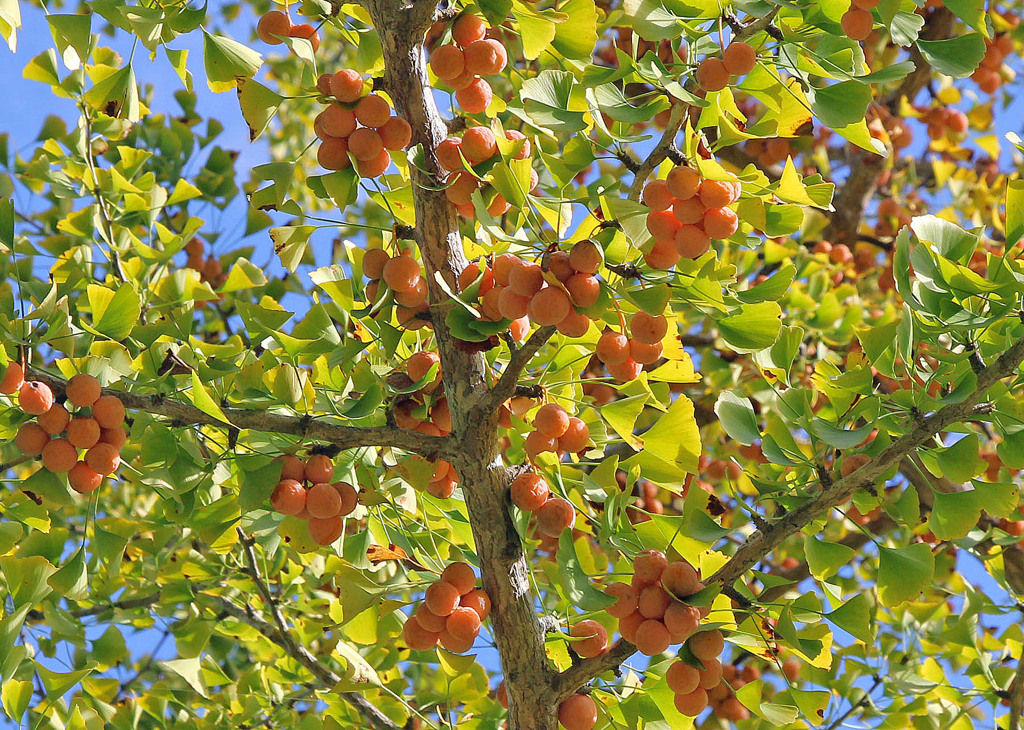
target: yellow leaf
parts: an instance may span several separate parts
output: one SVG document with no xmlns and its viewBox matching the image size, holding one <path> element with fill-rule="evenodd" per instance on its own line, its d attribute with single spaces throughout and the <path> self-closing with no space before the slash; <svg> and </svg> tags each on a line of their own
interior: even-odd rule
<svg viewBox="0 0 1024 730">
<path fill-rule="evenodd" d="M 801 177 L 795 166 L 791 156 L 787 160 L 775 194 L 781 199 L 795 204 L 813 206 L 814 202 L 807 193 Z"/>
</svg>

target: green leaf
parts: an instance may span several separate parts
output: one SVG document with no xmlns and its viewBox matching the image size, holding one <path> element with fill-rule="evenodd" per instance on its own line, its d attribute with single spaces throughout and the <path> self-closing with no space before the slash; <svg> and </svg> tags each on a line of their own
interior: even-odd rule
<svg viewBox="0 0 1024 730">
<path fill-rule="evenodd" d="M 890 34 L 894 43 L 901 47 L 908 47 L 916 41 L 925 23 L 925 19 L 919 14 L 902 10 L 898 10 L 890 24 Z"/>
<path fill-rule="evenodd" d="M 566 16 L 565 21 L 557 25 L 554 39 L 551 45 L 567 59 L 590 63 L 597 40 L 598 11 L 593 0 L 568 0 L 558 5 L 558 10 Z"/>
<path fill-rule="evenodd" d="M 814 691 L 791 688 L 790 692 L 797 706 L 804 717 L 809 718 L 812 725 L 824 718 L 824 711 L 828 705 L 832 695 L 826 691 Z"/>
<path fill-rule="evenodd" d="M 873 644 L 875 636 L 871 626 L 871 620 L 874 607 L 865 593 L 858 593 L 835 610 L 825 615 L 827 619 L 862 642 L 869 645 Z"/>
<path fill-rule="evenodd" d="M 645 312 L 654 316 L 662 315 L 671 298 L 671 289 L 665 284 L 648 285 L 641 287 L 631 288 L 623 292 L 627 298 Z"/>
<path fill-rule="evenodd" d="M 908 546 L 897 548 L 879 547 L 878 593 L 882 604 L 891 608 L 906 602 L 916 600 L 924 588 L 931 584 L 934 571 L 934 557 L 928 544 L 924 543 L 916 543 Z"/>
<path fill-rule="evenodd" d="M 116 292 L 98 285 L 88 285 L 87 293 L 93 316 L 93 328 L 98 332 L 119 341 L 128 337 L 141 314 L 140 298 L 131 285 L 125 283 L 120 286 Z"/>
<path fill-rule="evenodd" d="M 191 399 L 193 403 L 198 409 L 211 416 L 225 423 L 230 423 L 221 409 L 209 391 L 202 382 L 197 372 L 194 369 L 191 373 L 192 384 L 191 395 Z"/>
<path fill-rule="evenodd" d="M 942 470 L 942 475 L 955 482 L 964 483 L 985 472 L 987 465 L 980 457 L 981 451 L 977 434 L 968 434 L 947 448 L 939 452 L 936 458 L 938 466 Z"/>
<path fill-rule="evenodd" d="M 912 61 L 904 61 L 899 63 L 886 66 L 866 75 L 856 77 L 862 82 L 866 84 L 890 84 L 895 82 L 901 80 L 916 68 Z"/>
<path fill-rule="evenodd" d="M 866 110 L 872 99 L 871 87 L 859 81 L 850 80 L 815 89 L 811 95 L 813 112 L 825 125 L 833 128 L 846 126 L 863 120 Z"/>
<path fill-rule="evenodd" d="M 489 175 L 495 189 L 514 207 L 523 208 L 527 205 L 527 195 L 530 188 L 531 176 L 531 165 L 529 160 L 525 159 L 498 163 L 490 170 Z"/>
<path fill-rule="evenodd" d="M 313 226 L 284 226 L 271 228 L 269 234 L 283 266 L 293 273 L 302 262 L 306 256 L 309 244 L 309 237 L 317 229 Z"/>
<path fill-rule="evenodd" d="M 768 722 L 770 726 L 781 727 L 789 725 L 795 722 L 799 714 L 797 708 L 789 705 L 765 702 L 762 698 L 763 680 L 759 679 L 744 685 L 736 691 L 736 698 L 752 713 Z"/>
<path fill-rule="evenodd" d="M 595 611 L 603 609 L 615 602 L 614 598 L 599 590 L 591 584 L 589 577 L 582 569 L 573 539 L 571 530 L 564 530 L 559 538 L 559 548 L 556 556 L 562 579 L 562 591 L 570 602 L 586 611 Z M 585 540 L 581 537 L 581 543 L 585 544 Z"/>
<path fill-rule="evenodd" d="M 57 68 L 56 53 L 54 49 L 47 49 L 36 56 L 27 63 L 23 71 L 23 78 L 55 86 L 60 84 L 60 76 Z M 10 0 L 0 0 L 1 3 Z M 4 23 L 0 17 L 0 24 Z"/>
<path fill-rule="evenodd" d="M 280 95 L 252 79 L 244 78 L 239 80 L 239 101 L 243 117 L 250 128 L 250 141 L 254 140 L 260 136 L 277 112 L 283 99 Z"/>
<path fill-rule="evenodd" d="M 172 671 L 186 681 L 190 687 L 204 697 L 207 697 L 206 687 L 203 681 L 201 669 L 201 656 L 157 662 L 158 664 L 168 670 Z"/>
<path fill-rule="evenodd" d="M 526 60 L 536 60 L 540 55 L 550 44 L 555 37 L 556 31 L 556 23 L 544 14 L 537 11 L 526 3 L 517 7 L 512 13 L 518 22 L 523 45 L 523 53 Z"/>
<path fill-rule="evenodd" d="M 584 88 L 576 83 L 574 77 L 568 72 L 548 69 L 523 82 L 520 95 L 525 113 L 534 124 L 542 128 L 558 133 L 572 133 L 582 131 L 587 125 L 584 117 L 588 109 Z"/>
<path fill-rule="evenodd" d="M 95 84 L 83 97 L 86 102 L 99 111 L 111 117 L 127 119 L 132 122 L 138 122 L 141 118 L 141 111 L 136 80 L 133 68 L 130 64 L 120 69 L 116 70 L 99 80 Z"/>
<path fill-rule="evenodd" d="M 977 235 L 966 231 L 954 223 L 931 215 L 916 216 L 911 220 L 910 229 L 921 241 L 930 244 L 936 253 L 952 261 L 966 261 L 977 247 L 979 240 Z"/>
<path fill-rule="evenodd" d="M 1006 241 L 1005 245 L 1007 250 L 1013 248 L 1024 236 L 1024 180 L 1016 179 L 1007 182 L 1007 186 L 1005 206 L 1006 214 Z"/>
<path fill-rule="evenodd" d="M 985 0 L 944 0 L 944 6 L 962 20 L 966 25 L 983 34 L 988 36 L 986 5 Z"/>
<path fill-rule="evenodd" d="M 812 421 L 813 432 L 829 445 L 839 449 L 850 449 L 865 441 L 869 437 L 873 427 L 868 425 L 853 430 L 841 429 L 819 417 L 815 417 Z"/>
<path fill-rule="evenodd" d="M 755 440 L 761 437 L 755 414 L 748 398 L 739 396 L 734 391 L 723 391 L 719 396 L 714 409 L 724 430 L 731 438 L 745 445 L 750 445 Z"/>
<path fill-rule="evenodd" d="M 84 548 L 79 548 L 70 559 L 54 574 L 47 581 L 51 588 L 59 595 L 71 601 L 77 601 L 86 597 L 89 592 L 89 585 Z"/>
<path fill-rule="evenodd" d="M 679 468 L 688 473 L 697 473 L 698 461 L 701 450 L 700 434 L 694 414 L 693 404 L 687 397 L 680 395 L 650 429 L 643 434 L 643 454 Z"/>
<path fill-rule="evenodd" d="M 84 60 L 88 59 L 91 42 L 90 23 L 92 14 L 49 14 L 47 18 L 51 32 L 58 50 L 62 55 L 65 66 L 72 71 L 78 70 Z"/>
<path fill-rule="evenodd" d="M 240 484 L 238 499 L 239 506 L 243 513 L 262 507 L 269 498 L 280 478 L 281 472 L 281 464 L 264 455 L 238 455 L 235 460 L 239 470 Z"/>
<path fill-rule="evenodd" d="M 736 292 L 736 297 L 745 303 L 754 303 L 764 301 L 778 301 L 790 290 L 796 271 L 795 266 L 788 264 L 781 267 L 764 281 L 747 290 Z M 803 216 L 801 209 L 795 206 L 770 206 L 774 208 L 790 208 L 800 211 L 801 220 Z"/>
<path fill-rule="evenodd" d="M 204 43 L 203 54 L 208 86 L 214 92 L 228 91 L 236 87 L 239 79 L 251 79 L 262 65 L 262 59 L 260 54 L 238 42 L 221 35 L 212 35 L 203 29 Z"/>
<path fill-rule="evenodd" d="M 4 576 L 10 596 L 16 608 L 25 605 L 34 605 L 48 595 L 52 590 L 47 581 L 52 574 L 56 572 L 56 568 L 44 558 L 39 556 L 21 558 L 8 556 L 0 559 L 0 571 Z"/>
<path fill-rule="evenodd" d="M 767 348 L 773 344 L 781 327 L 781 309 L 777 302 L 761 302 L 761 303 L 741 305 L 739 313 L 722 318 L 717 321 L 722 336 L 731 348 L 739 352 L 748 353 Z"/>
<path fill-rule="evenodd" d="M 845 545 L 823 541 L 812 535 L 807 535 L 804 540 L 804 549 L 809 571 L 812 576 L 819 580 L 823 580 L 834 575 L 842 566 L 850 564 L 855 555 L 855 550 Z"/>
<path fill-rule="evenodd" d="M 93 640 L 90 654 L 94 659 L 107 666 L 113 666 L 128 659 L 129 655 L 124 636 L 116 626 L 110 625 L 101 636 Z"/>
<path fill-rule="evenodd" d="M 995 517 L 1007 517 L 1018 504 L 1018 489 L 1009 483 L 994 483 L 977 481 L 973 483 L 973 489 L 953 493 L 935 492 L 933 506 L 927 523 L 929 528 L 938 539 L 946 541 L 961 539 L 976 527 L 983 510 Z"/>
<path fill-rule="evenodd" d="M 333 200 L 339 208 L 343 208 L 356 201 L 359 191 L 359 177 L 352 165 L 345 169 L 318 176 L 310 176 L 307 180 L 307 185 L 318 198 Z"/>
<path fill-rule="evenodd" d="M 979 33 L 970 33 L 947 39 L 927 41 L 918 39 L 917 46 L 925 60 L 937 71 L 948 76 L 963 78 L 971 75 L 977 68 L 986 53 L 985 38 Z"/>
<path fill-rule="evenodd" d="M 601 410 L 602 417 L 624 441 L 636 449 L 641 448 L 644 442 L 633 434 L 637 419 L 644 408 L 648 398 L 648 394 L 641 394 L 615 400 L 603 406 Z"/>
<path fill-rule="evenodd" d="M 81 682 L 81 680 L 93 673 L 96 666 L 94 662 L 89 662 L 86 668 L 77 671 L 66 673 L 53 672 L 40 664 L 36 663 L 36 669 L 48 697 L 58 697 L 64 694 L 73 687 Z"/>
</svg>

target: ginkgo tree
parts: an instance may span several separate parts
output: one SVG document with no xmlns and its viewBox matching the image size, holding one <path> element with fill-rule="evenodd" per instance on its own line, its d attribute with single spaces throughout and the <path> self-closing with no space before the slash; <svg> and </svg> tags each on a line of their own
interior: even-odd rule
<svg viewBox="0 0 1024 730">
<path fill-rule="evenodd" d="M 378 0 L 222 5 L 85 0 L 76 6 L 0 0 L 0 31 L 14 54 L 24 16 L 49 28 L 51 47 L 23 63 L 25 78 L 74 117 L 49 116 L 34 142 L 15 151 L 0 134 L 0 339 L 0 598 L 0 701 L 11 728 L 510 728 L 828 727 L 1019 728 L 1024 697 L 1024 525 L 1018 473 L 1024 466 L 1024 191 L 1013 109 L 1022 3 L 973 0 L 537 0 Z M 232 139 L 200 103 L 197 85 L 236 96 L 250 139 Z M 139 59 L 147 55 L 174 69 L 176 110 L 159 110 Z M 238 154 L 248 144 L 265 161 L 245 170 Z"/>
</svg>

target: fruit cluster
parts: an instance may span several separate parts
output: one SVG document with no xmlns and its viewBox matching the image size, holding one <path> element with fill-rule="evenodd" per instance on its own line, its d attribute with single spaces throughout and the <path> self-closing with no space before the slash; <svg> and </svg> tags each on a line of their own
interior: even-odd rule
<svg viewBox="0 0 1024 730">
<path fill-rule="evenodd" d="M 270 506 L 278 513 L 308 521 L 309 536 L 317 545 L 326 546 L 337 540 L 342 535 L 344 518 L 354 511 L 359 500 L 355 487 L 346 482 L 331 482 L 334 475 L 334 465 L 330 457 L 323 454 L 313 454 L 304 462 L 296 455 L 286 454 L 277 458 L 281 465 L 281 476 L 270 497 Z"/>
<path fill-rule="evenodd" d="M 493 218 L 503 215 L 513 207 L 502 195 L 484 184 L 476 173 L 483 172 L 482 168 L 476 170 L 467 168 L 466 163 L 475 168 L 498 158 L 499 150 L 494 133 L 487 127 L 480 126 L 467 129 L 461 138 L 454 136 L 446 138 L 436 148 L 437 161 L 446 169 L 451 171 L 446 180 L 445 195 L 456 207 L 459 214 L 467 219 L 475 217 L 471 196 L 476 190 L 481 189 L 487 203 L 487 211 Z M 515 130 L 505 131 L 506 140 L 522 143 L 511 158 L 519 161 L 530 157 L 531 145 L 526 136 Z M 537 173 L 531 168 L 530 192 L 534 191 L 539 181 Z"/>
<path fill-rule="evenodd" d="M 256 33 L 260 40 L 270 45 L 278 45 L 283 43 L 283 37 L 304 38 L 310 41 L 314 52 L 318 51 L 320 44 L 320 38 L 315 28 L 309 24 L 301 24 L 293 25 L 289 16 L 285 11 L 271 10 L 261 16 L 257 24 Z"/>
<path fill-rule="evenodd" d="M 600 336 L 595 349 L 595 353 L 610 374 L 617 379 L 627 381 L 632 380 L 638 377 L 644 365 L 653 364 L 661 358 L 663 353 L 662 341 L 668 333 L 668 319 L 663 315 L 652 315 L 643 311 L 638 311 L 630 318 L 630 337 L 609 328 Z M 620 329 L 626 330 L 623 324 Z"/>
<path fill-rule="evenodd" d="M 224 272 L 222 262 L 211 254 L 204 259 L 205 245 L 199 237 L 193 237 L 184 247 L 187 257 L 186 266 L 200 273 L 200 280 L 208 283 L 215 289 L 220 288 L 227 281 L 227 276 Z"/>
<path fill-rule="evenodd" d="M 355 168 L 361 178 L 374 178 L 384 173 L 391 163 L 390 152 L 404 149 L 411 143 L 412 129 L 405 119 L 392 115 L 392 107 L 384 97 L 374 93 L 366 93 L 364 81 L 359 73 L 350 69 L 344 69 L 332 74 L 322 74 L 317 81 L 317 88 L 325 96 L 332 96 L 336 101 L 330 103 L 314 120 L 314 132 L 321 142 L 317 152 L 318 163 L 327 170 L 344 170 L 351 165 L 350 156 L 355 159 Z"/>
<path fill-rule="evenodd" d="M 426 315 L 429 309 L 427 284 L 421 273 L 420 265 L 410 249 L 403 249 L 399 255 L 392 256 L 382 249 L 372 248 L 366 251 L 362 261 L 363 274 L 370 280 L 365 289 L 366 300 L 371 303 L 378 299 L 380 282 L 384 282 L 392 292 L 396 306 L 396 314 L 399 325 L 413 329 L 431 326 L 429 318 L 419 315 Z"/>
<path fill-rule="evenodd" d="M 534 473 L 524 473 L 515 478 L 510 485 L 510 497 L 513 504 L 522 511 L 535 514 L 537 531 L 548 538 L 557 538 L 564 530 L 572 528 L 575 524 L 575 509 L 570 501 L 560 497 L 551 497 L 549 484 L 543 477 Z"/>
<path fill-rule="evenodd" d="M 1004 59 L 1014 53 L 1013 41 L 1011 35 L 1003 33 L 991 39 L 985 39 L 986 49 L 985 54 L 979 66 L 971 75 L 971 79 L 977 83 L 982 92 L 992 94 L 999 90 L 1003 83 L 1001 72 Z"/>
<path fill-rule="evenodd" d="M 733 82 L 733 77 L 747 75 L 754 67 L 757 60 L 757 52 L 748 44 L 741 41 L 731 42 L 724 50 L 721 58 L 714 56 L 705 57 L 698 65 L 696 72 L 696 80 L 699 87 L 706 92 L 714 92 L 722 90 Z"/>
<path fill-rule="evenodd" d="M 881 0 L 853 0 L 851 7 L 844 14 L 840 20 L 841 29 L 852 39 L 856 41 L 864 41 L 871 35 L 874 19 L 871 11 L 879 4 Z"/>
<path fill-rule="evenodd" d="M 938 140 L 950 134 L 959 135 L 965 133 L 969 127 L 969 119 L 964 112 L 944 106 L 938 106 L 927 110 L 921 117 L 921 121 L 927 124 L 927 133 L 930 139 Z"/>
<path fill-rule="evenodd" d="M 715 697 L 724 699 L 729 693 L 729 685 L 723 681 L 723 665 L 718 658 L 724 648 L 724 637 L 718 629 L 696 633 L 686 643 L 689 653 L 700 663 L 699 667 L 680 659 L 671 664 L 666 674 L 666 680 L 670 689 L 675 693 L 674 702 L 677 710 L 682 714 L 693 717 L 698 716 L 709 705 L 709 693 L 713 693 Z"/>
<path fill-rule="evenodd" d="M 480 631 L 482 623 L 489 616 L 491 604 L 488 594 L 477 586 L 477 578 L 471 567 L 466 562 L 456 562 L 446 566 L 439 579 L 426 589 L 423 601 L 404 624 L 403 635 L 410 649 L 420 651 L 430 650 L 439 644 L 452 653 L 464 653 L 471 649 Z"/>
<path fill-rule="evenodd" d="M 605 591 L 618 600 L 607 609 L 610 615 L 619 619 L 619 630 L 624 639 L 634 644 L 640 652 L 648 656 L 654 656 L 663 652 L 672 644 L 685 642 L 697 632 L 701 618 L 705 615 L 702 610 L 681 600 L 696 593 L 704 587 L 695 568 L 685 560 L 668 561 L 665 553 L 657 550 L 647 550 L 634 559 L 634 575 L 630 584 L 611 583 Z"/>
<path fill-rule="evenodd" d="M 408 387 L 425 380 L 432 368 L 437 368 L 435 376 L 417 390 L 410 393 L 402 400 L 396 403 L 394 410 L 395 423 L 399 428 L 416 431 L 430 436 L 445 436 L 452 432 L 451 417 L 447 399 L 443 392 L 443 383 L 440 370 L 441 364 L 437 352 L 421 351 L 410 356 L 405 365 Z M 438 459 L 433 462 L 433 473 L 426 490 L 436 498 L 445 499 L 451 497 L 460 482 L 454 467 L 449 461 Z"/>
<path fill-rule="evenodd" d="M 647 217 L 647 228 L 655 240 L 654 246 L 645 256 L 646 263 L 655 269 L 668 270 L 682 258 L 695 259 L 709 250 L 711 240 L 728 238 L 738 231 L 738 216 L 729 206 L 737 202 L 741 193 L 741 183 L 703 179 L 698 171 L 685 165 L 673 168 L 664 179 L 656 179 L 647 183 L 643 192 L 643 201 L 651 211 Z"/>
<path fill-rule="evenodd" d="M 524 447 L 528 456 L 533 459 L 541 453 L 549 452 L 561 455 L 567 453 L 577 453 L 585 449 L 589 441 L 589 427 L 582 419 L 572 416 L 559 404 L 549 403 L 539 408 L 533 420 L 534 431 L 527 435 Z"/>
<path fill-rule="evenodd" d="M 89 374 L 77 374 L 67 382 L 66 403 L 78 410 L 72 415 L 64 404 L 55 403 L 51 389 L 45 383 L 24 380 L 24 370 L 20 364 L 10 361 L 0 382 L 0 393 L 8 395 L 18 394 L 18 404 L 23 412 L 36 418 L 20 426 L 14 444 L 26 457 L 40 457 L 44 468 L 56 474 L 67 474 L 70 487 L 81 495 L 91 493 L 100 487 L 104 478 L 114 473 L 120 465 L 120 453 L 127 439 L 124 427 L 125 407 L 117 396 L 103 395 L 99 381 Z M 81 459 L 80 450 L 85 452 Z"/>
<path fill-rule="evenodd" d="M 459 274 L 460 289 L 465 292 L 473 283 L 478 283 L 476 294 L 480 309 L 485 319 L 496 322 L 506 319 L 511 320 L 510 330 L 514 339 L 519 340 L 526 335 L 531 322 L 541 326 L 553 325 L 567 337 L 582 337 L 590 327 L 590 320 L 584 313 L 577 311 L 594 305 L 600 295 L 601 284 L 595 275 L 604 259 L 601 251 L 593 241 L 585 240 L 576 243 L 569 252 L 556 251 L 546 255 L 547 272 L 539 265 L 508 253 L 495 256 L 491 264 L 470 265 Z M 554 276 L 546 278 L 545 272 Z"/>
<path fill-rule="evenodd" d="M 450 88 L 454 90 L 457 103 L 467 114 L 483 113 L 492 102 L 493 92 L 489 83 L 481 77 L 498 74 L 506 67 L 508 59 L 507 49 L 500 41 L 486 37 L 487 27 L 482 18 L 467 12 L 455 20 L 452 26 L 452 43 L 436 47 L 431 54 L 430 67 L 436 76 Z"/>
</svg>

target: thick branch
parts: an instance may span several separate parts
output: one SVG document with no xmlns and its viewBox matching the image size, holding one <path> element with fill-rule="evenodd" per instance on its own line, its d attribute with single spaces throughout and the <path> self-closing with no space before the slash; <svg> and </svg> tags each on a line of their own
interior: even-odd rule
<svg viewBox="0 0 1024 730">
<path fill-rule="evenodd" d="M 724 566 L 706 582 L 720 582 L 729 586 L 783 541 L 837 505 L 846 502 L 854 493 L 875 483 L 888 469 L 943 430 L 971 415 L 978 403 L 993 384 L 1015 372 L 1024 358 L 1024 339 L 1020 339 L 978 376 L 976 389 L 963 402 L 949 405 L 919 421 L 903 436 L 895 441 L 863 467 L 827 487 L 819 494 L 788 513 L 765 530 L 757 530 Z"/>
<path fill-rule="evenodd" d="M 144 411 L 187 424 L 227 427 L 232 426 L 238 429 L 287 434 L 330 443 L 341 449 L 364 447 L 392 447 L 428 456 L 445 453 L 450 446 L 450 439 L 389 427 L 353 427 L 302 416 L 294 416 L 271 413 L 267 411 L 228 407 L 221 407 L 229 425 L 191 405 L 159 395 L 147 395 L 111 388 L 103 388 L 103 394 L 117 397 L 127 408 Z M 30 378 L 46 383 L 56 394 L 64 394 L 67 381 L 30 366 L 28 374 Z"/>
<path fill-rule="evenodd" d="M 452 420 L 451 446 L 445 457 L 456 468 L 464 493 L 484 588 L 491 598 L 491 621 L 510 702 L 508 725 L 511 730 L 546 730 L 557 725 L 556 707 L 537 702 L 554 675 L 544 649 L 544 632 L 536 612 L 523 545 L 509 513 L 507 493 L 512 471 L 505 467 L 498 444 L 498 412 L 481 407 L 491 398 L 491 373 L 484 355 L 455 338 L 445 323 L 445 314 L 452 305 L 441 280 L 454 291 L 458 274 L 467 265 L 456 210 L 443 191 L 444 170 L 437 160 L 436 147 L 448 134 L 448 126 L 438 110 L 429 82 L 423 40 L 432 19 L 434 0 L 414 0 L 411 5 L 401 0 L 367 0 L 367 8 L 380 37 L 385 67 L 384 86 L 398 113 L 412 126 L 414 143 L 422 146 L 424 163 L 411 171 L 417 236 L 429 290 L 434 334 L 441 363 L 441 371 Z"/>
<path fill-rule="evenodd" d="M 1018 661 L 1017 667 L 1009 688 L 1010 695 L 1009 700 L 1010 704 L 1010 708 L 1008 724 L 1008 730 L 1020 730 L 1020 723 L 1022 711 L 1022 705 L 1024 705 L 1024 655 Z"/>
<path fill-rule="evenodd" d="M 894 442 L 862 468 L 824 488 L 822 493 L 792 511 L 765 529 L 754 532 L 723 567 L 704 582 L 709 585 L 716 582 L 729 587 L 783 541 L 837 505 L 846 502 L 856 491 L 870 486 L 891 467 L 947 427 L 968 417 L 975 411 L 975 407 L 992 385 L 1015 372 L 1024 360 L 1024 339 L 1020 339 L 978 376 L 976 390 L 961 403 L 952 404 L 921 420 L 905 435 Z M 581 661 L 559 675 L 555 687 L 559 697 L 565 696 L 600 674 L 618 665 L 636 649 L 631 645 L 621 641 L 604 655 Z"/>
</svg>

